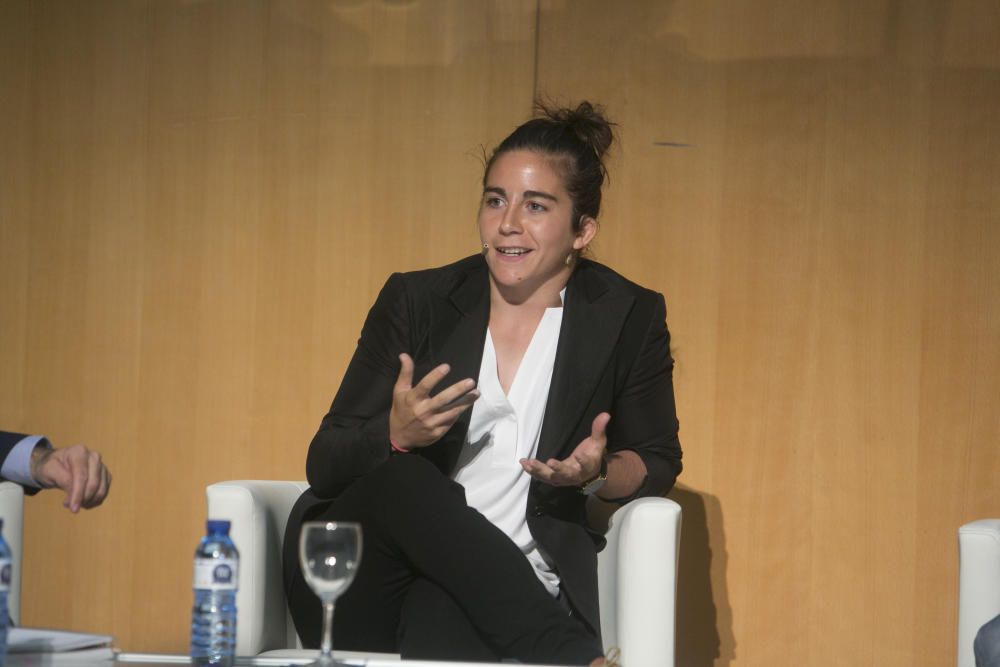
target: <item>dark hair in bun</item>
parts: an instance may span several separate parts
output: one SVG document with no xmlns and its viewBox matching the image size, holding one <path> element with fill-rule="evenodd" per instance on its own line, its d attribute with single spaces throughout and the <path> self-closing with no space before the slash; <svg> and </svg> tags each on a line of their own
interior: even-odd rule
<svg viewBox="0 0 1000 667">
<path fill-rule="evenodd" d="M 607 120 L 601 107 L 583 100 L 575 109 L 550 107 L 541 102 L 535 102 L 535 117 L 519 126 L 496 147 L 486 163 L 484 182 L 495 160 L 504 153 L 516 150 L 531 150 L 550 156 L 563 163 L 565 186 L 573 202 L 573 230 L 579 232 L 582 216 L 588 216 L 596 219 L 600 210 L 602 187 L 607 175 L 603 159 L 614 139 L 613 124 Z"/>
</svg>

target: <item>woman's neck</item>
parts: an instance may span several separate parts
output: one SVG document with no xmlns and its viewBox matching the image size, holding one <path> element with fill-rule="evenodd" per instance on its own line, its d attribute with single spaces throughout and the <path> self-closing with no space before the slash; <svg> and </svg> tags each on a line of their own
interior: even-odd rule
<svg viewBox="0 0 1000 667">
<path fill-rule="evenodd" d="M 521 311 L 543 311 L 547 308 L 562 306 L 561 292 L 565 287 L 572 272 L 566 272 L 553 277 L 532 290 L 508 288 L 499 285 L 490 277 L 491 310 L 498 311 L 512 310 Z"/>
</svg>

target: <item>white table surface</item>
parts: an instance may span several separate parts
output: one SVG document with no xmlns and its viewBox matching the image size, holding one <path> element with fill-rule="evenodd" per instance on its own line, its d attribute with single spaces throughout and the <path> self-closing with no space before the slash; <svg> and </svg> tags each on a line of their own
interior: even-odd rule
<svg viewBox="0 0 1000 667">
<path fill-rule="evenodd" d="M 472 663 L 466 662 L 376 659 L 352 656 L 351 652 L 335 652 L 336 657 L 350 665 L 358 667 L 491 667 L 510 667 L 510 663 Z M 236 666 L 245 666 L 278 667 L 288 665 L 302 665 L 312 663 L 318 652 L 298 651 L 300 655 L 285 657 L 236 657 Z M 189 655 L 154 654 L 150 653 L 122 653 L 118 654 L 116 659 L 117 663 L 125 663 L 137 665 L 191 664 Z M 519 664 L 518 667 L 545 667 L 547 666 Z"/>
</svg>

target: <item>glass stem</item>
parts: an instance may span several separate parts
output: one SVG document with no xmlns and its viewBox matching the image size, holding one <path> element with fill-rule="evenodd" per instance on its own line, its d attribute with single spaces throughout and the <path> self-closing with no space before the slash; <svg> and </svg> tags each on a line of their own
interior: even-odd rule
<svg viewBox="0 0 1000 667">
<path fill-rule="evenodd" d="M 334 611 L 334 600 L 323 601 L 323 633 L 320 657 L 324 659 L 332 660 L 332 631 Z"/>
</svg>

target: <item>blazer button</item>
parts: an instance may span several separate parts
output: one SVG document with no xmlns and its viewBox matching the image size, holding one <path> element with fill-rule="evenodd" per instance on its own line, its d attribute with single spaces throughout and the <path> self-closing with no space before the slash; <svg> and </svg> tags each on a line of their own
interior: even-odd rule
<svg viewBox="0 0 1000 667">
<path fill-rule="evenodd" d="M 542 505 L 535 505 L 532 510 L 532 516 L 539 517 L 544 515 L 544 509 Z"/>
</svg>

